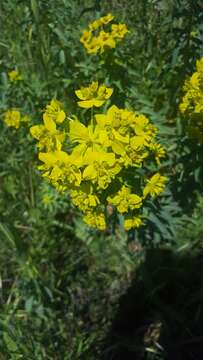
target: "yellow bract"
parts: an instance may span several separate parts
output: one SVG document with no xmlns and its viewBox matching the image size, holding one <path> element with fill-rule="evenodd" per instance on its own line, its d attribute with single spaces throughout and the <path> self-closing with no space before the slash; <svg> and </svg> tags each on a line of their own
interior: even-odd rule
<svg viewBox="0 0 203 360">
<path fill-rule="evenodd" d="M 107 86 L 101 85 L 99 86 L 98 82 L 93 82 L 87 87 L 83 87 L 78 90 L 75 91 L 75 92 L 77 96 L 81 101 L 77 102 L 80 107 L 87 108 L 98 107 L 102 106 L 105 102 L 105 101 L 109 99 L 113 92 L 113 89 L 109 88 L 105 87 Z"/>
<path fill-rule="evenodd" d="M 63 122 L 64 121 L 66 116 L 61 103 L 55 99 L 53 99 L 50 104 L 46 106 L 46 110 L 43 116 L 44 121 L 51 119 L 52 120 L 59 124 Z"/>
</svg>

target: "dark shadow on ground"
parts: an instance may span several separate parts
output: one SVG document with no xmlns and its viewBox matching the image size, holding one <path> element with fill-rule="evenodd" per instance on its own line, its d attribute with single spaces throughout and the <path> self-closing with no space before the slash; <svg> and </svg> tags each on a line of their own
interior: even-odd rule
<svg viewBox="0 0 203 360">
<path fill-rule="evenodd" d="M 175 254 L 169 250 L 158 250 L 147 250 L 145 260 L 136 273 L 130 287 L 120 300 L 119 308 L 110 332 L 105 340 L 101 360 L 122 360 L 126 359 L 139 360 L 152 360 L 156 359 L 177 360 L 199 360 L 203 359 L 203 253 L 196 255 L 189 254 L 179 255 Z"/>
</svg>

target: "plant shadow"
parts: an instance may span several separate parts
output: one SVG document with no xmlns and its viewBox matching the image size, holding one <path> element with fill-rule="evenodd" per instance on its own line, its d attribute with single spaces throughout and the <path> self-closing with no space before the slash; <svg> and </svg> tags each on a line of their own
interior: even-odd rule
<svg viewBox="0 0 203 360">
<path fill-rule="evenodd" d="M 152 360 L 156 359 L 173 360 L 199 360 L 203 359 L 203 277 L 202 273 L 203 263 L 203 253 L 199 253 L 194 255 L 188 254 L 179 254 L 175 253 L 170 250 L 154 249 L 148 249 L 146 253 L 145 259 L 134 275 L 131 285 L 123 296 L 121 297 L 118 310 L 107 337 L 105 337 L 101 360 L 121 360 L 125 359 Z"/>
</svg>

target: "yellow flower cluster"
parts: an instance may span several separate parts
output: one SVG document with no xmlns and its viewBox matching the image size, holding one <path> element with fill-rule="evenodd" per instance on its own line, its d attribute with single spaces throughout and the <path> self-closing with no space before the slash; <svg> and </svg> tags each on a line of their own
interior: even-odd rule
<svg viewBox="0 0 203 360">
<path fill-rule="evenodd" d="M 106 229 L 108 206 L 113 209 L 114 214 L 119 213 L 124 216 L 124 225 L 127 230 L 141 226 L 143 221 L 141 209 L 147 197 L 157 195 L 163 191 L 167 178 L 157 173 L 151 177 L 147 174 L 143 163 L 154 159 L 159 164 L 161 159 L 165 154 L 163 147 L 155 142 L 155 138 L 157 130 L 150 122 L 146 116 L 126 109 L 120 109 L 115 105 L 110 106 L 106 113 L 94 113 L 111 95 L 113 90 L 94 82 L 87 87 L 76 90 L 76 94 L 80 100 L 77 105 L 87 108 L 92 108 L 90 120 L 85 125 L 75 116 L 67 117 L 61 104 L 56 100 L 52 100 L 43 114 L 43 124 L 33 126 L 30 131 L 33 137 L 38 140 L 39 158 L 43 164 L 39 167 L 44 177 L 60 191 L 70 191 L 72 201 L 83 213 L 85 222 L 90 226 L 102 230 Z"/>
<path fill-rule="evenodd" d="M 181 112 L 188 120 L 188 131 L 190 136 L 197 139 L 201 142 L 203 142 L 203 57 L 196 62 L 196 70 L 188 80 L 186 80 L 183 89 L 185 94 L 179 107 Z"/>
<path fill-rule="evenodd" d="M 117 42 L 124 38 L 128 31 L 126 24 L 118 24 L 112 23 L 110 27 L 109 23 L 115 18 L 112 14 L 108 14 L 105 16 L 101 17 L 89 24 L 88 29 L 84 30 L 83 34 L 80 39 L 81 42 L 84 46 L 89 54 L 95 54 L 98 52 L 103 53 L 106 48 L 115 48 Z"/>
<path fill-rule="evenodd" d="M 22 80 L 22 76 L 20 74 L 18 70 L 12 70 L 8 73 L 9 79 L 12 83 L 13 82 L 17 81 Z"/>
<path fill-rule="evenodd" d="M 15 109 L 10 109 L 9 111 L 8 109 L 4 115 L 4 120 L 5 124 L 9 127 L 13 127 L 17 129 L 19 128 L 22 122 L 27 122 L 29 121 L 29 117 L 28 115 L 22 116 L 19 110 Z"/>
</svg>

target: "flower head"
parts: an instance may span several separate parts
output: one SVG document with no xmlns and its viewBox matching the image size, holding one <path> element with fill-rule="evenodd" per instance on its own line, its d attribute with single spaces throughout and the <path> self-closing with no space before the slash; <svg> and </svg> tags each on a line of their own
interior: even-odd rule
<svg viewBox="0 0 203 360">
<path fill-rule="evenodd" d="M 9 127 L 13 127 L 17 129 L 20 127 L 21 116 L 20 111 L 19 111 L 15 109 L 13 109 L 6 111 L 6 112 L 4 116 L 4 121 L 7 125 Z"/>
<path fill-rule="evenodd" d="M 111 197 L 107 197 L 109 198 L 107 199 L 109 204 L 112 205 L 116 206 L 118 212 L 123 213 L 127 212 L 129 210 L 133 210 L 141 207 L 142 203 L 142 198 L 136 194 L 132 194 L 130 188 L 125 186 L 122 186 L 121 190 L 118 191 L 118 193 Z"/>
<path fill-rule="evenodd" d="M 138 228 L 142 225 L 143 221 L 141 217 L 137 216 L 129 216 L 125 218 L 124 223 L 124 228 L 128 231 L 133 228 Z"/>
<path fill-rule="evenodd" d="M 156 173 L 156 174 L 152 176 L 148 181 L 147 179 L 147 183 L 143 191 L 143 194 L 145 198 L 149 194 L 154 197 L 155 196 L 159 194 L 164 190 L 166 182 L 168 181 L 167 177 L 163 176 L 162 176 L 158 173 Z"/>
<path fill-rule="evenodd" d="M 13 70 L 9 72 L 8 75 L 11 82 L 13 82 L 17 81 L 22 80 L 22 76 L 20 74 L 18 70 Z"/>
<path fill-rule="evenodd" d="M 107 99 L 109 99 L 113 92 L 113 89 L 109 88 L 108 88 L 104 85 L 99 85 L 97 81 L 96 82 L 92 82 L 88 87 L 83 87 L 78 90 L 75 91 L 75 92 L 77 96 L 81 101 L 77 102 L 79 106 L 85 108 L 99 107 L 103 105 Z"/>
</svg>

